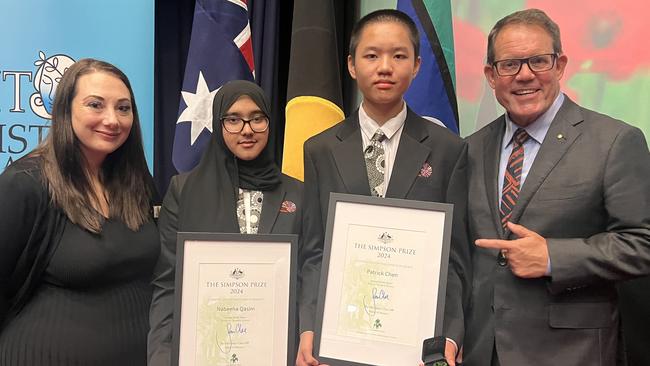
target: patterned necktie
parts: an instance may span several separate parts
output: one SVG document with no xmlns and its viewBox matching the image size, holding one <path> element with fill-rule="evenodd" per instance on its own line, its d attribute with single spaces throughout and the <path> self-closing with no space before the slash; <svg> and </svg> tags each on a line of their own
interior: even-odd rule
<svg viewBox="0 0 650 366">
<path fill-rule="evenodd" d="M 364 151 L 364 155 L 367 171 L 370 188 L 372 196 L 379 197 L 384 197 L 384 190 L 383 186 L 384 180 L 385 163 L 384 158 L 385 157 L 382 142 L 386 137 L 382 130 L 378 129 L 373 136 L 369 144 Z"/>
<path fill-rule="evenodd" d="M 506 228 L 506 224 L 510 219 L 513 210 L 516 204 L 519 195 L 524 156 L 524 143 L 530 137 L 524 129 L 520 128 L 515 131 L 513 139 L 513 144 L 512 149 L 505 172 L 500 207 L 501 224 Z"/>
</svg>

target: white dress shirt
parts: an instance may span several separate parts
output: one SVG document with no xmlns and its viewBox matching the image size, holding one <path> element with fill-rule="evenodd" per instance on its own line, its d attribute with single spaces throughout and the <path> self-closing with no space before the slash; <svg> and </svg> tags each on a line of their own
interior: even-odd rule
<svg viewBox="0 0 650 366">
<path fill-rule="evenodd" d="M 368 116 L 363 107 L 363 102 L 359 109 L 359 121 L 362 134 L 362 152 L 369 145 L 374 134 L 380 128 L 386 137 L 381 143 L 384 150 L 384 157 L 385 161 L 383 191 L 386 192 L 387 190 L 395 160 L 396 155 L 407 114 L 406 104 L 404 101 L 402 110 L 394 117 L 385 122 L 381 128 L 378 123 Z"/>
</svg>

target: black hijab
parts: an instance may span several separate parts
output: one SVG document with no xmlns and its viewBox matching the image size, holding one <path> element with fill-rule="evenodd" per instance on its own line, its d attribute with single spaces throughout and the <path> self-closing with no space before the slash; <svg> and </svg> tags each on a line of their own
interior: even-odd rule
<svg viewBox="0 0 650 366">
<path fill-rule="evenodd" d="M 179 203 L 179 220 L 178 231 L 190 231 L 239 232 L 239 226 L 236 214 L 236 205 L 239 188 L 250 190 L 269 191 L 274 189 L 281 183 L 281 173 L 274 161 L 267 145 L 255 159 L 248 161 L 238 159 L 228 148 L 223 139 L 221 119 L 240 96 L 246 95 L 251 98 L 267 117 L 270 113 L 267 100 L 262 89 L 252 82 L 241 80 L 229 82 L 222 86 L 214 97 L 213 106 L 212 137 L 197 166 L 190 172 L 182 190 Z"/>
</svg>

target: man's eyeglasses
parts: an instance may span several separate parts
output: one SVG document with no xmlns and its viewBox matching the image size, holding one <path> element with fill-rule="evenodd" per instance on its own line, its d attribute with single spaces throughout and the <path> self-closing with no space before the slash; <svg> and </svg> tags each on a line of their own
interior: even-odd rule
<svg viewBox="0 0 650 366">
<path fill-rule="evenodd" d="M 519 73 L 523 64 L 526 63 L 531 71 L 535 73 L 551 70 L 554 66 L 557 54 L 553 53 L 542 54 L 520 59 L 506 59 L 493 62 L 492 64 L 499 76 L 513 76 Z"/>
<path fill-rule="evenodd" d="M 222 125 L 227 132 L 232 133 L 240 133 L 244 128 L 245 124 L 249 124 L 252 131 L 258 133 L 265 132 L 268 128 L 269 122 L 268 118 L 264 115 L 257 115 L 249 119 L 245 119 L 237 116 L 225 116 L 221 118 Z"/>
</svg>

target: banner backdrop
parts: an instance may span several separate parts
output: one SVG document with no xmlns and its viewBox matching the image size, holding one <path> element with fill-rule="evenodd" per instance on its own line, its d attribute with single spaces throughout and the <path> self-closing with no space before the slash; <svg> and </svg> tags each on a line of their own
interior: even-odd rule
<svg viewBox="0 0 650 366">
<path fill-rule="evenodd" d="M 47 1 L 29 0 L 4 1 L 0 7 L 0 172 L 13 161 L 29 152 L 45 137 L 49 130 L 51 106 L 55 90 L 64 71 L 76 60 L 89 57 L 107 61 L 119 67 L 130 79 L 134 91 L 142 128 L 146 158 L 151 170 L 153 159 L 153 140 L 154 0 L 133 1 L 127 0 L 113 0 L 109 2 L 89 2 L 85 0 Z"/>
</svg>

